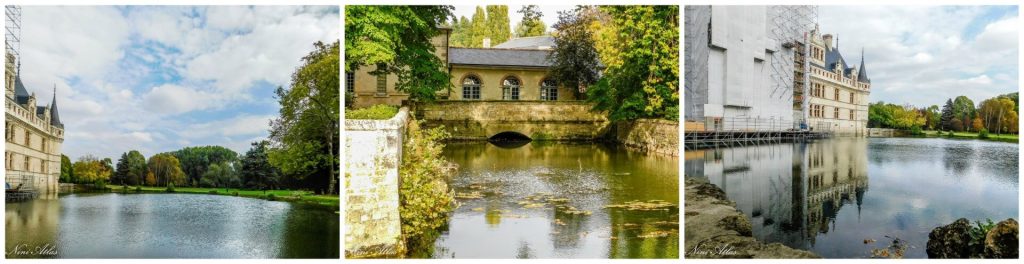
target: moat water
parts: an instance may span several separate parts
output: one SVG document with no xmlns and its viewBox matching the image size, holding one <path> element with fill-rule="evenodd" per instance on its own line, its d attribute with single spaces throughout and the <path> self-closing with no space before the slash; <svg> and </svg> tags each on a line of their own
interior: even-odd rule
<svg viewBox="0 0 1024 264">
<path fill-rule="evenodd" d="M 460 165 L 459 172 L 452 180 L 452 187 L 457 192 L 460 205 L 451 215 L 450 222 L 432 246 L 410 249 L 411 257 L 454 258 L 679 258 L 679 233 L 678 158 L 636 153 L 619 147 L 595 143 L 557 143 L 536 142 L 500 147 L 486 142 L 449 143 L 444 150 L 444 157 Z M 634 208 L 619 208 L 629 203 Z"/>
<path fill-rule="evenodd" d="M 56 198 L 6 204 L 6 258 L 339 258 L 339 217 L 335 209 L 294 203 L 227 196 L 195 194 L 127 194 L 104 193 L 64 195 Z"/>
<path fill-rule="evenodd" d="M 933 228 L 951 223 L 961 217 L 972 221 L 990 219 L 995 222 L 1010 218 L 1019 219 L 1018 208 L 1019 177 L 1018 172 L 1019 144 L 973 140 L 960 140 L 933 138 L 841 138 L 807 143 L 788 143 L 712 149 L 685 152 L 685 177 L 702 177 L 724 190 L 726 194 L 751 220 L 753 235 L 761 241 L 782 243 L 794 248 L 809 250 L 827 258 L 860 258 L 872 256 L 872 250 L 889 247 L 896 238 L 906 243 L 904 258 L 926 258 L 927 235 Z"/>
</svg>

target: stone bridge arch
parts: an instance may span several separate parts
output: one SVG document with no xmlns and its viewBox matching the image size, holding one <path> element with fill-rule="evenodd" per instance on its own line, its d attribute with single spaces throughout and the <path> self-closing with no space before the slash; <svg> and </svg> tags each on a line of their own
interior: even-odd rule
<svg viewBox="0 0 1024 264">
<path fill-rule="evenodd" d="M 424 126 L 428 128 L 444 126 L 454 140 L 486 140 L 502 133 L 517 133 L 534 140 L 593 140 L 601 137 L 608 132 L 610 125 L 605 113 L 591 111 L 592 105 L 581 101 L 485 101 L 456 100 L 452 101 L 439 101 L 428 104 L 417 104 L 415 110 L 417 117 L 425 122 Z"/>
</svg>

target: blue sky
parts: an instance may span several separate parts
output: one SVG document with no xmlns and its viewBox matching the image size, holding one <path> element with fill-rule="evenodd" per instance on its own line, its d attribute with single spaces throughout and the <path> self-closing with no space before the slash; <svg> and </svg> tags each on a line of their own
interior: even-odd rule
<svg viewBox="0 0 1024 264">
<path fill-rule="evenodd" d="M 58 106 L 67 133 L 62 151 L 74 160 L 87 154 L 116 159 L 123 152 L 135 149 L 147 156 L 188 146 L 220 145 L 244 154 L 251 142 L 268 137 L 269 120 L 277 116 L 278 106 L 272 91 L 278 86 L 288 86 L 292 71 L 301 64 L 300 58 L 313 49 L 312 43 L 318 41 L 331 42 L 339 38 L 340 25 L 337 6 L 265 6 L 261 7 L 223 6 L 43 7 L 25 6 L 22 19 L 21 74 L 30 92 L 35 92 L 41 104 L 50 102 L 56 85 Z"/>
<path fill-rule="evenodd" d="M 1019 16 L 1017 6 L 820 6 L 818 20 L 821 30 L 838 36 L 840 49 L 846 59 L 860 63 L 862 47 L 865 53 L 867 71 L 872 81 L 871 102 L 882 101 L 899 104 L 911 104 L 917 106 L 941 105 L 949 98 L 965 94 L 977 104 L 994 96 L 1018 91 L 1018 48 Z"/>
</svg>

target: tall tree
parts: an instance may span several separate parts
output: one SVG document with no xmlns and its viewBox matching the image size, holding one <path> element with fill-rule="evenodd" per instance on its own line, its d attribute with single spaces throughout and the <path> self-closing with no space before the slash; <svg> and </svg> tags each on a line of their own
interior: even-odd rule
<svg viewBox="0 0 1024 264">
<path fill-rule="evenodd" d="M 482 7 L 477 6 L 473 15 L 471 19 L 469 31 L 469 47 L 482 47 L 483 38 L 489 38 L 489 26 L 488 21 L 486 18 L 486 13 Z"/>
<path fill-rule="evenodd" d="M 74 182 L 74 177 L 73 166 L 68 156 L 61 154 L 61 172 L 59 182 L 70 183 Z"/>
<path fill-rule="evenodd" d="M 148 171 L 155 175 L 155 186 L 167 186 L 172 184 L 175 186 L 183 186 L 186 182 L 186 175 L 182 170 L 178 159 L 170 153 L 160 153 L 149 158 L 148 165 Z"/>
<path fill-rule="evenodd" d="M 127 153 L 126 157 L 127 172 L 125 175 L 125 180 L 128 184 L 133 185 L 140 185 L 144 183 L 144 180 L 148 167 L 146 159 L 138 150 L 132 150 Z"/>
<path fill-rule="evenodd" d="M 181 168 L 187 176 L 186 180 L 186 184 L 193 186 L 198 186 L 201 178 L 211 164 L 215 164 L 237 160 L 238 154 L 232 150 L 221 146 L 200 146 L 196 147 L 187 147 L 170 153 L 178 159 L 181 164 Z"/>
<path fill-rule="evenodd" d="M 201 186 L 205 187 L 224 188 L 227 192 L 229 187 L 240 187 L 240 181 L 236 172 L 235 166 L 233 164 L 226 162 L 210 165 L 209 169 L 205 172 L 201 180 Z"/>
<path fill-rule="evenodd" d="M 543 15 L 539 10 L 538 5 L 526 5 L 516 12 L 523 15 L 522 20 L 515 26 L 515 37 L 525 37 L 540 36 L 545 34 L 547 26 L 545 24 L 541 19 Z"/>
<path fill-rule="evenodd" d="M 511 36 L 510 23 L 508 13 L 508 5 L 487 5 L 487 22 L 492 46 L 506 42 Z"/>
<path fill-rule="evenodd" d="M 953 111 L 953 102 L 951 99 L 947 99 L 947 102 L 943 106 L 941 112 L 940 120 L 941 130 L 951 130 L 954 116 Z"/>
<path fill-rule="evenodd" d="M 678 119 L 679 81 L 678 54 L 679 56 L 678 6 L 601 6 L 600 10 L 609 15 L 618 31 L 618 40 L 613 47 L 622 63 L 608 65 L 600 81 L 587 91 L 589 101 L 595 103 L 595 109 L 608 111 L 610 120 L 628 120 L 640 118 L 663 118 L 673 120 Z"/>
<path fill-rule="evenodd" d="M 241 159 L 241 166 L 240 175 L 243 185 L 247 188 L 262 190 L 274 189 L 278 186 L 279 178 L 279 174 L 278 169 L 272 166 L 268 158 L 267 149 L 270 143 L 269 141 L 263 140 L 264 141 L 252 142 L 252 146 Z"/>
<path fill-rule="evenodd" d="M 126 180 L 128 172 L 127 153 L 123 153 L 121 157 L 118 159 L 114 173 L 114 175 L 112 178 L 112 182 L 118 184 L 126 184 Z"/>
<path fill-rule="evenodd" d="M 965 96 L 957 96 L 953 101 L 953 105 L 952 112 L 954 116 L 962 122 L 963 122 L 961 126 L 964 129 L 960 131 L 970 131 L 972 121 L 976 114 L 975 105 L 972 100 Z"/>
<path fill-rule="evenodd" d="M 449 19 L 452 10 L 452 6 L 385 6 L 349 5 L 346 7 L 345 31 L 345 72 L 352 72 L 365 65 L 377 66 L 372 74 L 376 75 L 397 74 L 396 89 L 409 94 L 412 100 L 432 101 L 436 99 L 436 92 L 451 87 L 450 78 L 444 62 L 438 56 L 434 55 L 435 49 L 431 39 L 441 33 L 437 27 Z M 321 45 L 317 49 L 337 49 L 337 45 Z"/>
<path fill-rule="evenodd" d="M 451 37 L 450 38 L 450 46 L 455 47 L 470 47 L 470 32 L 471 24 L 469 20 L 464 15 L 453 21 Z"/>
<path fill-rule="evenodd" d="M 597 52 L 594 47 L 594 42 L 587 28 L 589 18 L 581 15 L 581 8 L 558 12 L 559 20 L 553 26 L 555 30 L 553 34 L 555 45 L 554 49 L 547 58 L 552 64 L 548 71 L 550 76 L 559 81 L 562 86 L 571 88 L 577 98 L 581 97 L 585 90 L 599 80 L 599 64 Z"/>
<path fill-rule="evenodd" d="M 276 92 L 280 106 L 280 116 L 271 122 L 270 137 L 274 145 L 269 157 L 272 164 L 281 169 L 283 173 L 294 176 L 298 179 L 311 178 L 322 192 L 337 193 L 336 185 L 338 180 L 336 163 L 339 149 L 336 142 L 340 135 L 339 83 L 338 74 L 339 70 L 338 43 L 326 45 L 317 41 L 316 49 L 302 59 L 304 63 L 293 74 L 290 89 L 278 88 Z"/>
<path fill-rule="evenodd" d="M 110 181 L 111 174 L 112 170 L 108 169 L 105 161 L 110 159 L 101 160 L 93 155 L 85 155 L 87 156 L 80 157 L 78 161 L 73 164 L 76 180 L 79 183 L 100 183 L 98 182 L 106 183 Z"/>
</svg>

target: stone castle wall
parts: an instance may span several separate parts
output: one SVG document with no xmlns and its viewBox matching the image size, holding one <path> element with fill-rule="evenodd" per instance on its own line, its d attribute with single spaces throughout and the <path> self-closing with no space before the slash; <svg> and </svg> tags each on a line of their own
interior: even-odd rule
<svg viewBox="0 0 1024 264">
<path fill-rule="evenodd" d="M 399 172 L 404 134 L 409 116 L 409 108 L 402 108 L 396 116 L 387 120 L 345 120 L 346 146 L 346 158 L 345 179 L 346 183 L 345 240 L 345 258 L 382 257 L 394 257 L 404 255 L 405 248 L 401 234 L 401 221 L 399 213 Z"/>
<path fill-rule="evenodd" d="M 426 129 L 443 125 L 453 138 L 459 140 L 483 140 L 503 132 L 515 132 L 529 137 L 534 140 L 591 140 L 601 138 L 610 128 L 610 123 L 603 112 L 591 111 L 592 105 L 581 101 L 440 101 L 430 104 L 417 105 L 415 110 L 419 120 L 424 120 Z"/>
</svg>

